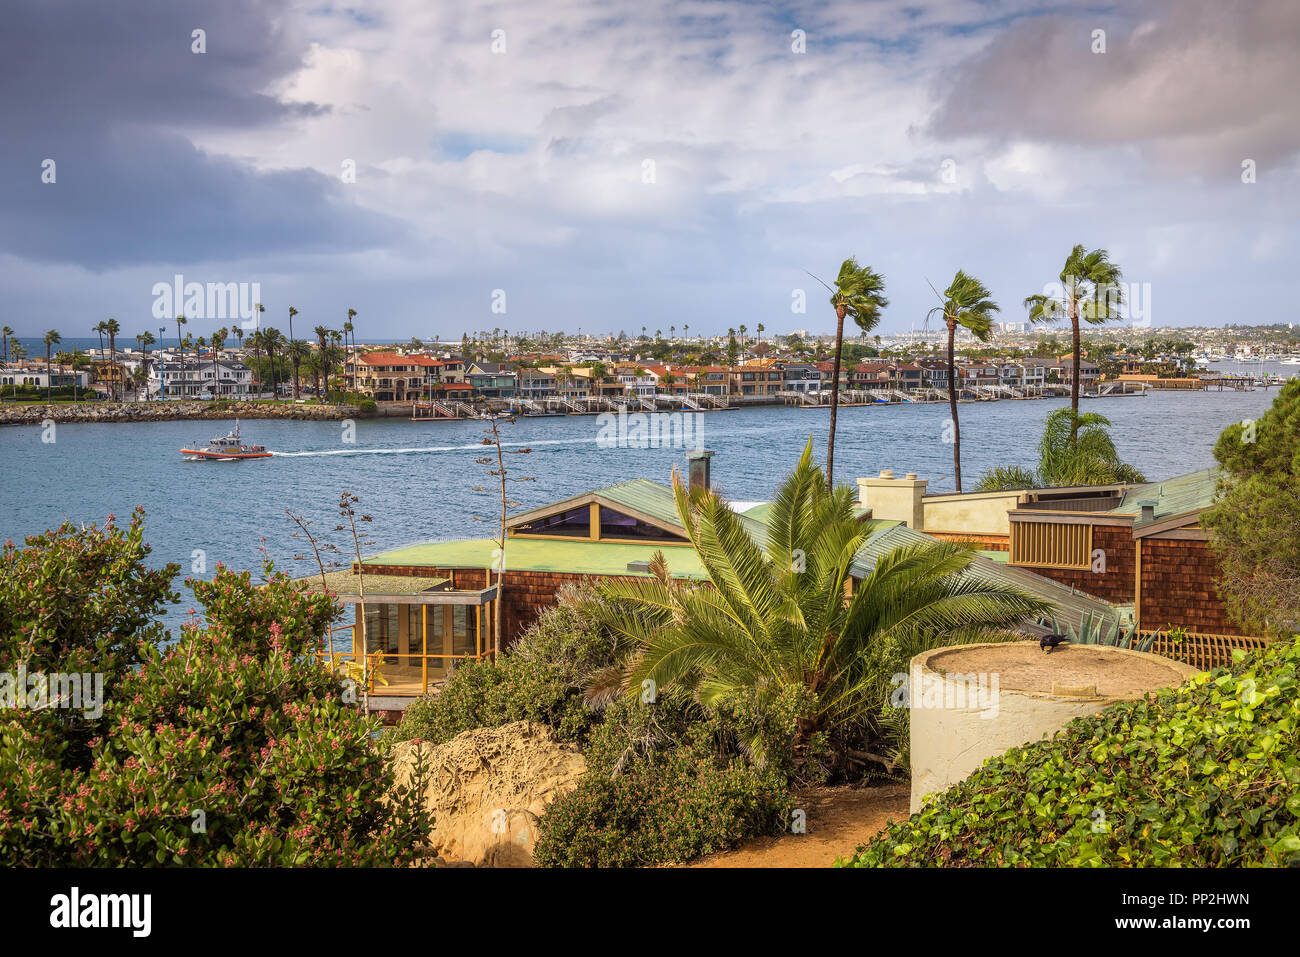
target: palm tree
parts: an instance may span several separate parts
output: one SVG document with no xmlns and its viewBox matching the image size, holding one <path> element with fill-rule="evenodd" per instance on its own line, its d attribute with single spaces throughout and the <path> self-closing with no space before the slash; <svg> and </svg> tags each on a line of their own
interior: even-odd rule
<svg viewBox="0 0 1300 957">
<path fill-rule="evenodd" d="M 277 397 L 279 377 L 277 371 L 276 356 L 283 346 L 285 341 L 283 335 L 273 327 L 268 327 L 263 333 L 264 344 L 271 364 L 273 398 Z"/>
<path fill-rule="evenodd" d="M 213 350 L 213 372 L 214 378 L 213 383 L 214 397 L 218 396 L 220 389 L 220 382 L 218 361 L 220 353 L 224 346 L 227 330 L 223 328 L 213 331 L 210 342 Z"/>
<path fill-rule="evenodd" d="M 201 355 L 202 349 L 208 344 L 206 337 L 200 336 L 197 341 L 196 348 L 196 379 L 200 379 L 201 375 Z M 215 382 L 212 387 L 215 391 Z"/>
<path fill-rule="evenodd" d="M 318 325 L 313 330 L 317 337 L 319 362 L 318 363 L 320 373 L 324 376 L 325 392 L 328 393 L 328 366 L 329 356 L 325 353 L 331 331 L 322 325 Z M 318 381 L 316 388 L 318 401 L 323 397 Z"/>
<path fill-rule="evenodd" d="M 14 330 L 6 324 L 0 328 L 0 343 L 3 347 L 4 359 L 3 358 L 4 366 L 8 367 L 10 359 L 10 340 L 13 336 Z M 14 380 L 14 395 L 16 399 L 17 381 L 17 376 L 15 373 Z"/>
<path fill-rule="evenodd" d="M 187 363 L 186 350 L 194 348 L 194 340 L 192 334 L 187 333 L 181 343 L 180 354 L 182 370 L 181 374 L 182 378 L 181 395 L 185 397 L 185 382 L 188 376 L 188 372 L 186 368 Z M 198 368 L 198 363 L 196 359 L 196 383 L 194 387 L 197 395 L 198 386 L 197 384 Z"/>
<path fill-rule="evenodd" d="M 319 397 L 322 366 L 321 362 L 322 357 L 318 351 L 314 351 L 309 349 L 302 359 L 303 367 L 306 376 L 311 376 L 313 383 L 313 388 Z"/>
<path fill-rule="evenodd" d="M 98 334 L 99 340 L 99 349 L 97 355 L 97 359 L 102 369 L 102 354 L 104 350 L 104 336 L 106 332 L 106 322 L 100 321 L 91 329 Z"/>
<path fill-rule="evenodd" d="M 652 578 L 609 580 L 600 589 L 612 606 L 605 624 L 636 647 L 623 671 L 623 688 L 638 695 L 647 679 L 663 690 L 675 685 L 690 691 L 705 708 L 734 700 L 770 715 L 792 705 L 795 709 L 793 732 L 797 759 L 806 758 L 812 737 L 873 720 L 887 696 L 886 646 L 978 640 L 1050 612 L 1050 605 L 1007 584 L 981 576 L 961 575 L 973 559 L 972 552 L 950 543 L 897 548 L 880 557 L 856 584 L 853 579 L 855 561 L 867 541 L 885 525 L 855 518 L 856 498 L 848 486 L 831 487 L 813 461 L 811 437 L 795 469 L 776 493 L 765 541 L 755 540 L 742 519 L 711 489 L 687 489 L 674 472 L 673 489 L 678 515 L 712 588 L 673 583 L 662 553 L 656 553 Z"/>
<path fill-rule="evenodd" d="M 27 355 L 26 349 L 17 341 L 15 336 L 15 340 L 12 345 L 11 355 L 15 366 Z M 17 398 L 17 382 L 18 376 L 16 373 L 14 377 L 13 393 L 15 401 Z"/>
<path fill-rule="evenodd" d="M 293 317 L 299 314 L 295 307 L 289 306 L 289 340 L 290 348 L 289 352 L 293 367 L 294 376 L 293 379 L 293 388 L 295 400 L 299 398 L 299 385 L 298 378 L 299 364 L 301 360 L 300 355 L 292 348 L 295 341 L 293 335 Z"/>
<path fill-rule="evenodd" d="M 285 348 L 285 352 L 292 365 L 294 377 L 294 392 L 295 400 L 299 399 L 299 384 L 298 380 L 302 362 L 309 356 L 311 351 L 308 343 L 304 340 L 290 340 Z"/>
<path fill-rule="evenodd" d="M 956 392 L 956 370 L 954 356 L 955 333 L 958 326 L 966 328 L 981 341 L 987 341 L 991 331 L 993 313 L 1000 311 L 1000 307 L 991 299 L 989 290 L 976 278 L 958 270 L 952 282 L 944 292 L 942 305 L 933 308 L 927 316 L 940 313 L 947 327 L 947 372 L 950 410 L 953 432 L 955 487 L 958 493 L 962 492 L 960 457 L 960 436 Z"/>
<path fill-rule="evenodd" d="M 854 256 L 843 261 L 829 302 L 835 309 L 837 319 L 826 470 L 828 486 L 833 480 L 833 463 L 836 432 L 844 320 L 846 316 L 852 317 L 856 325 L 865 332 L 873 329 L 880 320 L 880 311 L 889 305 L 884 295 L 884 277 L 869 267 L 858 265 Z"/>
<path fill-rule="evenodd" d="M 355 372 L 355 348 L 356 344 L 353 321 L 358 313 L 355 309 L 349 308 L 347 312 L 347 321 L 343 324 L 344 340 L 344 348 L 347 349 L 348 336 L 352 337 L 352 348 L 348 361 L 352 369 L 351 377 L 345 377 L 345 392 L 353 391 Z"/>
<path fill-rule="evenodd" d="M 122 327 L 115 318 L 110 317 L 105 324 L 105 330 L 109 340 L 111 380 L 110 385 L 114 398 L 117 399 L 116 357 L 115 350 L 115 338 Z"/>
<path fill-rule="evenodd" d="M 1071 323 L 1073 371 L 1071 387 L 1071 410 L 1074 416 L 1070 441 L 1077 441 L 1081 354 L 1080 317 L 1091 324 L 1100 324 L 1118 316 L 1117 306 L 1123 304 L 1123 290 L 1119 284 L 1122 277 L 1120 266 L 1111 262 L 1105 249 L 1086 250 L 1081 243 L 1072 248 L 1059 277 L 1063 289 L 1061 297 L 1050 297 L 1043 294 L 1032 295 L 1023 300 L 1032 322 L 1046 324 L 1065 318 Z"/>
<path fill-rule="evenodd" d="M 55 330 L 51 329 L 45 333 L 43 339 L 46 349 L 47 402 L 52 402 L 52 386 L 51 363 L 50 353 L 52 345 L 57 344 L 61 342 L 61 335 Z"/>
<path fill-rule="evenodd" d="M 1098 413 L 1084 413 L 1076 418 L 1070 409 L 1053 410 L 1047 417 L 1039 447 L 1040 458 L 1037 472 L 1014 466 L 993 468 L 983 474 L 976 486 L 975 491 L 996 491 L 1088 485 L 1141 484 L 1147 480 L 1139 470 L 1121 461 L 1109 432 L 1110 420 Z"/>
<path fill-rule="evenodd" d="M 757 342 L 758 346 L 762 344 L 762 335 L 765 330 L 764 324 L 760 322 L 756 325 Z"/>
</svg>

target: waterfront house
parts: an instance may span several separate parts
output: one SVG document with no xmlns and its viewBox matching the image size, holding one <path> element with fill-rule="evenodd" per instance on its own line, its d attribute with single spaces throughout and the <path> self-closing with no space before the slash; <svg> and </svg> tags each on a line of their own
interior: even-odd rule
<svg viewBox="0 0 1300 957">
<path fill-rule="evenodd" d="M 916 362 L 895 365 L 892 370 L 893 387 L 911 393 L 923 387 L 925 370 Z"/>
<path fill-rule="evenodd" d="M 365 648 L 390 685 L 375 684 L 370 707 L 377 710 L 401 710 L 410 698 L 434 687 L 460 661 L 490 655 L 499 638 L 493 630 L 494 601 L 501 601 L 500 647 L 508 647 L 567 585 L 594 584 L 613 578 L 646 577 L 655 552 L 662 552 L 673 580 L 701 581 L 707 577 L 679 519 L 670 485 L 637 478 L 532 508 L 509 518 L 503 559 L 493 538 L 422 543 L 365 558 Z M 1123 621 L 1125 610 L 1028 567 L 1006 563 L 1005 547 L 979 551 L 967 574 L 1009 582 L 1051 601 L 1064 620 Z M 853 577 L 858 580 L 868 575 L 881 555 L 900 545 L 933 542 L 938 538 L 910 525 L 921 513 L 894 514 L 920 485 L 894 483 L 891 477 L 874 497 L 875 509 L 864 505 L 861 516 L 881 519 L 880 526 L 854 562 Z M 351 623 L 338 630 L 331 654 L 335 663 L 361 659 L 360 577 L 356 569 L 327 576 L 329 589 L 354 610 Z M 770 503 L 736 503 L 745 531 L 759 544 L 766 541 Z M 711 485 L 711 452 L 689 453 L 687 481 L 696 486 Z M 1047 619 L 1024 625 L 1027 634 L 1045 634 L 1052 625 Z M 300 579 L 308 588 L 321 588 L 320 575 Z M 496 590 L 498 560 L 503 562 L 501 592 Z"/>
<path fill-rule="evenodd" d="M 465 377 L 477 397 L 488 399 L 502 399 L 515 397 L 518 389 L 518 377 L 516 371 L 509 364 L 491 362 L 483 360 L 476 360 L 468 364 Z"/>
<path fill-rule="evenodd" d="M 923 369 L 922 376 L 923 387 L 947 391 L 948 385 L 947 362 L 942 359 L 922 358 L 915 361 Z"/>
<path fill-rule="evenodd" d="M 1100 368 L 1096 363 L 1080 357 L 1080 391 L 1089 391 L 1094 389 L 1100 376 Z M 1057 358 L 1049 368 L 1049 374 L 1053 375 L 1062 383 L 1069 385 L 1073 382 L 1073 357 L 1070 353 Z"/>
<path fill-rule="evenodd" d="M 518 371 L 519 396 L 524 399 L 533 400 L 549 398 L 556 395 L 557 376 L 555 372 L 547 369 L 526 367 Z"/>
<path fill-rule="evenodd" d="M 891 384 L 891 369 L 889 365 L 876 363 L 860 363 L 853 368 L 848 379 L 848 388 L 856 390 L 881 390 L 889 388 Z"/>
<path fill-rule="evenodd" d="M 645 366 L 636 362 L 617 362 L 612 371 L 612 378 L 621 388 L 624 397 L 653 397 L 656 393 L 658 383 L 656 377 L 649 373 Z"/>
<path fill-rule="evenodd" d="M 426 380 L 429 376 L 433 361 L 429 356 L 406 355 L 384 349 L 355 355 L 345 363 L 348 390 L 371 398 L 378 402 L 400 402 L 416 400 L 424 395 Z"/>
<path fill-rule="evenodd" d="M 252 370 L 242 362 L 219 354 L 215 359 L 209 354 L 198 358 L 177 356 L 147 363 L 148 375 L 145 388 L 150 398 L 184 398 L 243 397 L 253 394 Z"/>
<path fill-rule="evenodd" d="M 783 364 L 781 387 L 783 391 L 800 393 L 817 392 L 821 390 L 821 375 L 815 364 L 806 362 L 788 361 Z"/>
<path fill-rule="evenodd" d="M 734 368 L 731 379 L 733 391 L 741 396 L 775 395 L 782 390 L 783 373 L 780 364 L 776 359 L 764 358 L 749 360 Z"/>
</svg>

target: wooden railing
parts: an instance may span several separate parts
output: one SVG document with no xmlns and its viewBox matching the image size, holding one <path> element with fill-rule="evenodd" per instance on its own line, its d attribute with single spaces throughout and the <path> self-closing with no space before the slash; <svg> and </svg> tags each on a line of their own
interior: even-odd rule
<svg viewBox="0 0 1300 957">
<path fill-rule="evenodd" d="M 1140 637 L 1156 636 L 1148 651 L 1205 670 L 1232 664 L 1232 649 L 1251 651 L 1266 647 L 1271 639 L 1255 636 L 1245 636 L 1190 632 L 1181 635 L 1171 634 L 1169 629 L 1141 630 Z"/>
<path fill-rule="evenodd" d="M 446 678 L 452 664 L 467 660 L 481 660 L 492 657 L 491 647 L 480 647 L 477 651 L 462 654 L 414 653 L 375 651 L 368 654 L 369 663 L 366 669 L 367 693 L 371 695 L 402 697 L 414 697 L 426 695 L 430 689 Z M 350 633 L 347 642 L 348 650 L 314 651 L 313 656 L 336 675 L 360 678 L 362 673 L 352 647 L 354 647 Z M 330 636 L 331 650 L 336 642 L 333 634 L 342 631 L 353 632 L 356 626 L 346 625 L 331 629 Z M 438 668 L 440 663 L 445 663 L 448 667 Z"/>
</svg>

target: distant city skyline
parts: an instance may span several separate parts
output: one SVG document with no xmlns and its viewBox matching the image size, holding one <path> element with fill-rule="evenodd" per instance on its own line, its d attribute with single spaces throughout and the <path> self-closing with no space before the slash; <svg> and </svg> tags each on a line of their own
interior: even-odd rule
<svg viewBox="0 0 1300 957">
<path fill-rule="evenodd" d="M 113 315 L 130 345 L 138 331 L 172 325 L 187 293 L 161 294 L 179 275 L 206 288 L 236 286 L 235 305 L 263 302 L 262 322 L 287 332 L 290 303 L 299 339 L 319 324 L 338 329 L 354 307 L 359 340 L 459 339 L 481 329 L 605 334 L 690 328 L 693 336 L 764 324 L 765 336 L 834 331 L 825 288 L 849 254 L 885 274 L 890 303 L 876 332 L 885 337 L 918 329 L 957 267 L 981 277 L 1011 323 L 1025 319 L 1022 299 L 1054 281 L 1072 244 L 1107 248 L 1143 301 L 1150 327 L 1267 324 L 1290 295 L 1290 267 L 1300 253 L 1300 136 L 1290 92 L 1300 86 L 1300 5 L 1279 0 L 1154 0 L 1094 5 L 1017 0 L 752 4 L 743 2 L 426 4 L 423 0 L 232 0 L 222 3 L 15 0 L 0 34 L 0 97 L 7 134 L 0 152 L 0 280 L 6 288 L 3 322 L 28 338 L 54 327 L 68 338 Z M 190 320 L 195 338 L 240 315 Z"/>
</svg>

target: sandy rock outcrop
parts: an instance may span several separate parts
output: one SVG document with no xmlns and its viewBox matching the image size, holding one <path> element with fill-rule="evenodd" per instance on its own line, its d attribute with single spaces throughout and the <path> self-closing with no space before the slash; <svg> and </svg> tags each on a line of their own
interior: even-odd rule
<svg viewBox="0 0 1300 957">
<path fill-rule="evenodd" d="M 415 756 L 422 753 L 430 773 L 424 800 L 436 821 L 431 840 L 431 849 L 443 863 L 483 866 L 531 866 L 538 821 L 550 802 L 574 789 L 587 766 L 577 747 L 556 741 L 545 726 L 521 720 L 501 727 L 470 730 L 439 746 L 407 741 L 397 745 L 395 757 L 398 783 L 408 784 Z"/>
</svg>

